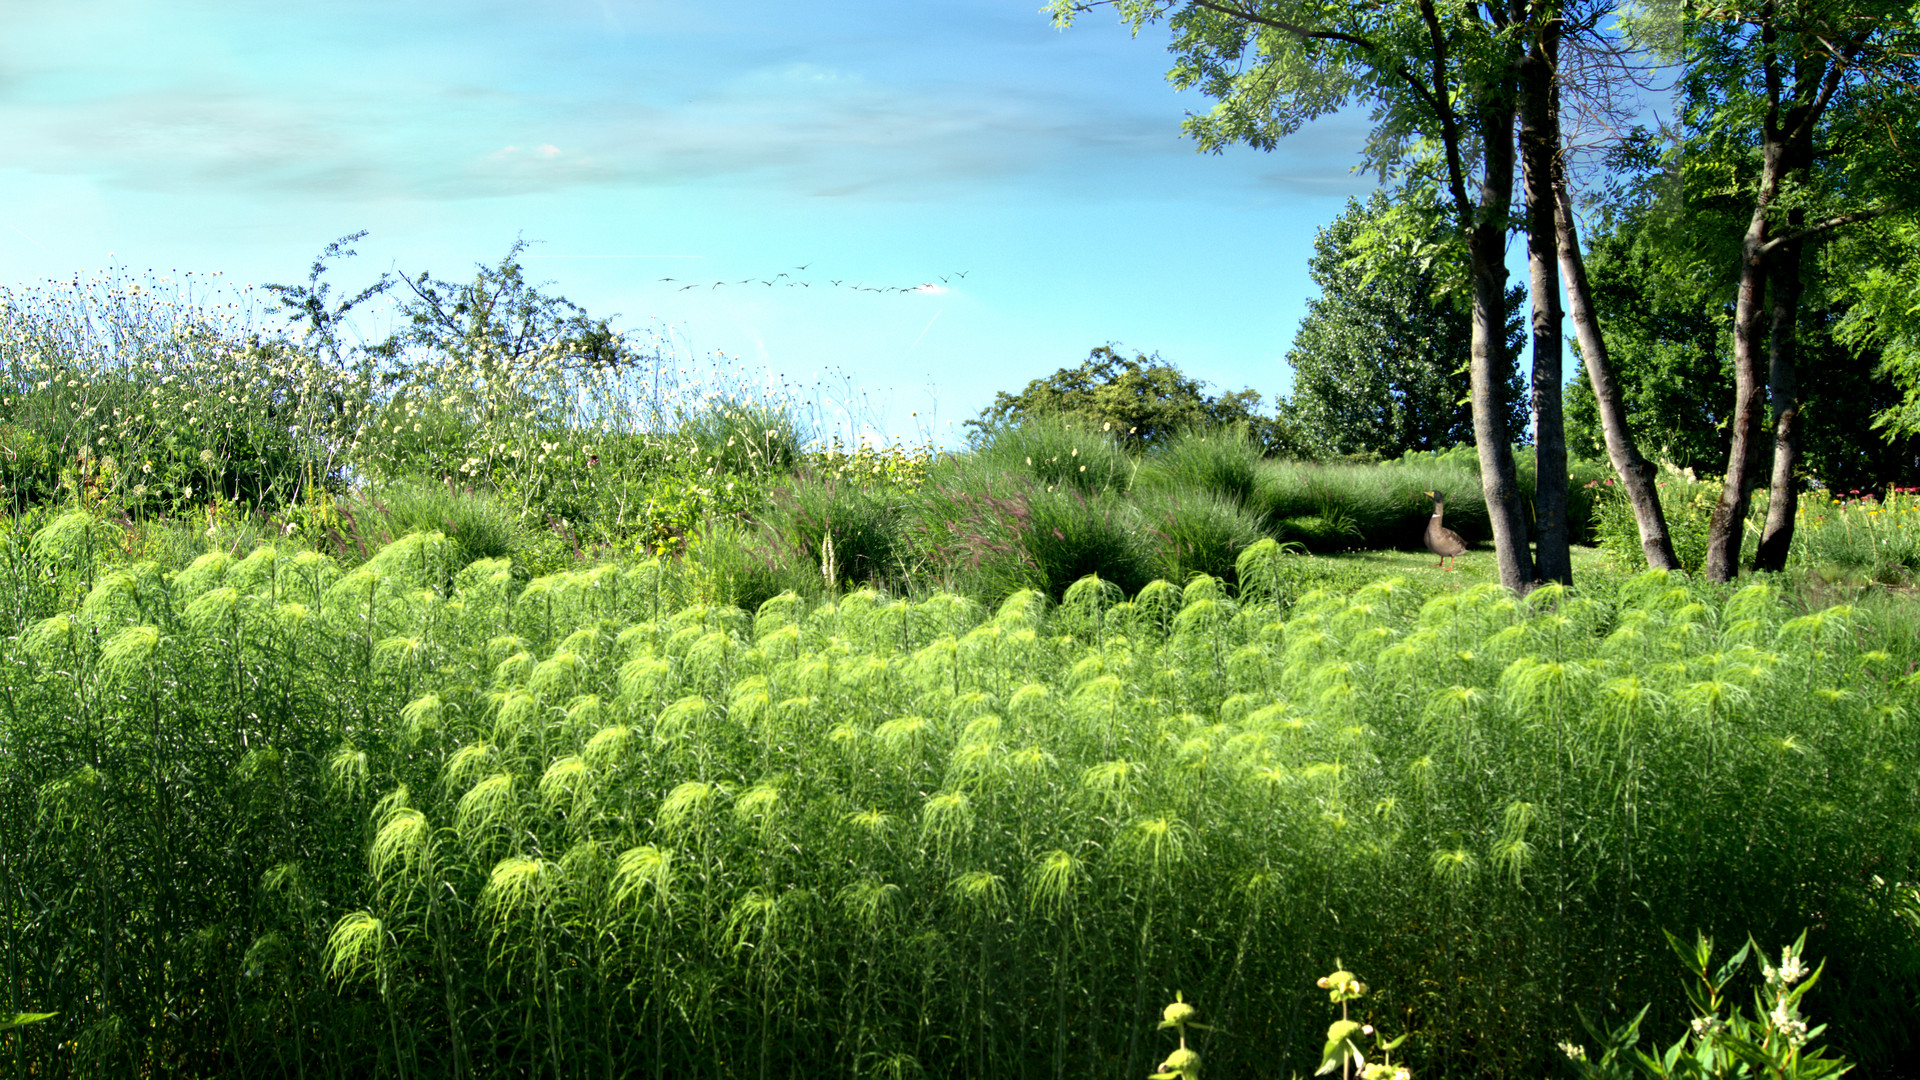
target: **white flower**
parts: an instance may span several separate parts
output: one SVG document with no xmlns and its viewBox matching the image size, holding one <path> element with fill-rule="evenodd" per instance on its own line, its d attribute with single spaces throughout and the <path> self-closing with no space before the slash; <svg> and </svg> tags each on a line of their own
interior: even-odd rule
<svg viewBox="0 0 1920 1080">
<path fill-rule="evenodd" d="M 1782 961 L 1777 973 L 1780 980 L 1784 985 L 1790 986 L 1804 978 L 1809 973 L 1801 958 L 1790 946 L 1782 950 Z"/>
<path fill-rule="evenodd" d="M 1584 1046 L 1563 1041 L 1557 1044 L 1559 1049 L 1570 1061 L 1586 1061 L 1587 1054 Z"/>
</svg>

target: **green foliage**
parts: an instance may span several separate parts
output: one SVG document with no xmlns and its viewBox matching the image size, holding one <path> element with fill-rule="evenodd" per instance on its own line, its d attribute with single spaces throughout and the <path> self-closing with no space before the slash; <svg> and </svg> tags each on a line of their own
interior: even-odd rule
<svg viewBox="0 0 1920 1080">
<path fill-rule="evenodd" d="M 555 362 L 572 371 L 606 373 L 650 364 L 652 358 L 624 333 L 614 330 L 610 319 L 595 319 L 572 301 L 541 291 L 553 283 L 529 283 L 519 260 L 530 243 L 518 238 L 496 265 L 476 264 L 473 279 L 463 282 L 433 279 L 427 272 L 399 277 L 411 295 L 400 303 L 399 312 L 406 325 L 381 351 L 400 362 L 404 372 L 409 354 L 471 362 L 488 378 L 498 379 L 543 362 Z M 322 268 L 317 261 L 314 270 L 316 280 Z"/>
<path fill-rule="evenodd" d="M 1182 431 L 1146 454 L 1132 480 L 1133 491 L 1168 491 L 1186 489 L 1209 493 L 1240 507 L 1250 504 L 1255 495 L 1264 452 L 1245 427 Z"/>
<path fill-rule="evenodd" d="M 758 515 L 773 544 L 783 549 L 785 560 L 799 567 L 814 567 L 816 581 L 834 590 L 847 586 L 889 587 L 898 584 L 901 564 L 908 558 L 903 531 L 905 512 L 901 493 L 830 474 L 824 478 L 801 477 L 774 490 Z"/>
<path fill-rule="evenodd" d="M 298 498 L 308 488 L 338 484 L 339 448 L 353 436 L 362 398 L 352 379 L 285 342 L 260 340 L 220 289 L 193 278 L 142 280 L 116 274 L 0 291 L 0 425 L 8 450 L 8 498 L 15 508 L 56 497 L 112 502 L 140 513 L 190 513 L 216 500 L 277 509 Z"/>
<path fill-rule="evenodd" d="M 1125 359 L 1111 346 L 1096 347 L 1079 367 L 1061 369 L 1048 378 L 1032 380 L 1020 394 L 999 393 L 979 417 L 965 422 L 977 446 L 992 443 L 1001 429 L 1029 427 L 1031 421 L 1059 418 L 1081 427 L 1105 433 L 1132 451 L 1157 444 L 1184 429 L 1243 424 L 1272 452 L 1298 450 L 1289 432 L 1279 422 L 1260 414 L 1261 395 L 1249 388 L 1216 397 L 1205 393 L 1205 384 L 1188 376 L 1156 355 Z"/>
<path fill-rule="evenodd" d="M 1402 209 L 1383 191 L 1376 191 L 1365 204 L 1350 198 L 1344 213 L 1318 232 L 1308 269 L 1322 295 L 1311 300 L 1286 359 L 1295 372 L 1293 391 L 1280 408 L 1282 416 L 1316 457 L 1368 454 L 1391 458 L 1410 451 L 1434 451 L 1475 441 L 1469 400 L 1470 317 L 1460 291 L 1446 292 L 1452 282 L 1420 252 L 1444 240 L 1445 222 L 1431 213 L 1418 218 L 1427 232 L 1419 237 L 1362 239 L 1364 233 L 1385 229 L 1388 216 Z M 1508 364 L 1502 386 L 1504 431 L 1519 433 L 1527 428 L 1526 392 L 1516 363 L 1525 342 L 1520 307 L 1525 292 L 1517 287 L 1509 292 L 1505 347 Z"/>
<path fill-rule="evenodd" d="M 1670 467 L 1664 467 L 1656 484 L 1676 557 L 1687 572 L 1698 573 L 1704 568 L 1709 520 L 1722 486 L 1717 482 L 1703 482 Z M 1615 565 L 1628 570 L 1645 569 L 1646 561 L 1633 511 L 1624 491 L 1610 478 L 1585 481 L 1584 491 L 1596 496 L 1594 543 L 1607 552 Z M 1758 529 L 1764 525 L 1764 503 L 1759 499 L 1750 513 L 1754 531 L 1749 547 L 1758 547 Z"/>
<path fill-rule="evenodd" d="M 1717 970 L 1712 963 L 1712 941 L 1702 933 L 1691 947 L 1669 933 L 1666 937 L 1688 973 L 1687 995 L 1694 1014 L 1686 1034 L 1666 1049 L 1651 1054 L 1637 1049 L 1645 1009 L 1626 1025 L 1603 1031 L 1587 1024 L 1603 1049 L 1590 1061 L 1584 1047 L 1564 1042 L 1561 1047 L 1583 1080 L 1620 1080 L 1634 1075 L 1650 1080 L 1711 1080 L 1758 1075 L 1789 1080 L 1825 1080 L 1848 1073 L 1853 1067 L 1817 1043 L 1826 1025 L 1810 1026 L 1803 1010 L 1803 998 L 1819 981 L 1825 965 L 1809 970 L 1803 959 L 1805 931 L 1793 944 L 1783 948 L 1778 967 L 1768 962 L 1751 939 Z M 1728 989 L 1752 952 L 1762 972 L 1762 986 L 1754 995 L 1752 1011 L 1729 998 Z"/>
<path fill-rule="evenodd" d="M 412 480 L 362 488 L 337 506 L 331 521 L 311 523 L 323 529 L 313 540 L 316 546 L 344 562 L 359 563 L 373 552 L 410 533 L 442 533 L 458 551 L 461 565 L 482 559 L 504 559 L 518 562 L 525 577 L 533 567 L 549 568 L 540 550 L 547 541 L 559 541 L 547 529 L 529 530 L 515 513 L 486 492 Z"/>
<path fill-rule="evenodd" d="M 1589 234 L 1588 269 L 1634 439 L 1650 458 L 1702 476 L 1725 471 L 1732 408 L 1731 325 L 1739 233 L 1746 216 L 1723 200 L 1683 193 L 1678 175 L 1654 160 L 1604 208 L 1600 227 Z M 1820 247 L 1803 268 L 1808 287 L 1798 326 L 1801 446 L 1807 472 L 1831 488 L 1850 488 L 1904 479 L 1920 470 L 1920 441 L 1910 436 L 1876 437 L 1865 430 L 1870 420 L 1891 415 L 1901 396 L 1878 350 L 1879 337 L 1859 331 L 1869 310 L 1884 310 L 1885 295 L 1854 315 L 1854 296 L 1865 296 L 1850 284 L 1857 267 L 1878 264 L 1881 276 L 1897 272 L 1898 258 L 1868 236 L 1839 238 Z M 1568 444 L 1576 453 L 1602 460 L 1604 449 L 1595 402 L 1584 374 L 1568 388 Z M 1772 453 L 1770 439 L 1763 447 L 1763 468 Z"/>
<path fill-rule="evenodd" d="M 1843 277 L 1848 310 L 1835 328 L 1836 336 L 1847 346 L 1863 352 L 1880 352 L 1887 373 L 1902 394 L 1899 404 L 1883 409 L 1875 418 L 1875 426 L 1898 434 L 1920 434 L 1920 301 L 1920 222 L 1881 222 L 1859 242 L 1845 245 L 1847 255 L 1852 259 L 1851 272 Z"/>
<path fill-rule="evenodd" d="M 8 1033 L 23 1075 L 137 1076 L 162 1059 L 183 1075 L 822 1074 L 996 1075 L 1039 1061 L 1062 1077 L 1148 1074 L 1164 1052 L 1141 1029 L 1153 1002 L 1189 988 L 1226 1029 L 1205 1046 L 1211 1076 L 1313 1071 L 1325 1026 L 1305 976 L 1334 954 L 1376 978 L 1375 1011 L 1418 1033 L 1435 1075 L 1540 1076 L 1578 1014 L 1645 1000 L 1661 1024 L 1685 1007 L 1659 969 L 1663 926 L 1779 938 L 1817 918 L 1828 963 L 1822 983 L 1849 995 L 1829 1034 L 1871 1070 L 1911 1053 L 1906 1009 L 1920 977 L 1909 920 L 1919 759 L 1908 635 L 1883 653 L 1850 608 L 1802 613 L 1761 585 L 1733 594 L 1658 574 L 1583 596 L 1552 586 L 1523 601 L 1489 586 L 1447 593 L 1399 579 L 1301 595 L 1300 559 L 1263 540 L 1241 553 L 1239 599 L 1212 578 L 1119 594 L 1108 581 L 1073 584 L 1057 608 L 1028 592 L 989 608 L 948 593 L 906 602 L 863 589 L 820 604 L 780 592 L 751 613 L 724 604 L 720 566 L 690 557 L 586 567 L 517 584 L 506 562 L 464 558 L 445 536 L 413 534 L 352 568 L 283 547 L 205 555 L 180 568 L 98 566 L 88 591 L 0 630 L 0 841 L 17 997 L 58 1016 Z M 6 589 L 78 575 L 71 524 L 41 545 L 0 546 Z M 1064 508 L 1101 497 L 1041 489 Z"/>
<path fill-rule="evenodd" d="M 1138 501 L 1142 528 L 1158 539 L 1155 576 L 1182 583 L 1197 575 L 1220 579 L 1230 585 L 1237 585 L 1236 565 L 1241 554 L 1266 537 L 1261 520 L 1241 503 L 1198 487 L 1145 496 Z"/>
<path fill-rule="evenodd" d="M 1262 467 L 1251 506 L 1279 539 L 1297 542 L 1315 551 L 1379 548 L 1417 549 L 1423 546 L 1424 526 L 1432 511 L 1432 499 L 1424 493 L 1433 490 L 1446 496 L 1446 524 L 1471 543 L 1491 538 L 1474 448 L 1457 447 L 1438 453 L 1413 452 L 1386 464 L 1270 462 Z M 1569 522 L 1575 539 L 1588 535 L 1593 519 L 1594 492 L 1584 484 L 1605 475 L 1603 465 L 1577 460 L 1568 463 L 1574 486 L 1569 499 Z M 1531 448 L 1516 448 L 1515 457 L 1522 498 L 1530 501 L 1534 478 Z"/>
<path fill-rule="evenodd" d="M 1920 502 L 1914 488 L 1893 488 L 1883 496 L 1856 488 L 1848 492 L 1813 491 L 1801 494 L 1788 569 L 1829 585 L 1870 585 L 1909 586 L 1920 577 Z M 1683 568 L 1697 572 L 1704 560 L 1707 523 L 1721 488 L 1718 482 L 1695 480 L 1670 470 L 1663 472 L 1658 488 Z M 1618 567 L 1631 570 L 1646 566 L 1629 506 L 1619 489 L 1597 480 L 1588 482 L 1598 499 L 1596 540 Z M 1750 510 L 1745 556 L 1752 556 L 1769 503 L 1763 490 Z"/>
<path fill-rule="evenodd" d="M 1043 413 L 1028 420 L 980 428 L 971 456 L 982 466 L 1032 478 L 1048 490 L 1072 488 L 1085 493 L 1126 492 L 1133 479 L 1134 463 L 1123 449 L 1122 436 L 1090 426 L 1081 418 L 1053 413 Z"/>
</svg>

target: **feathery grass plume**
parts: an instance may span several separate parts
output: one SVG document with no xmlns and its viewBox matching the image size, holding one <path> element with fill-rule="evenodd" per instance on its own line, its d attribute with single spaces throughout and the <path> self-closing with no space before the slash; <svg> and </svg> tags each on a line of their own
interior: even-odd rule
<svg viewBox="0 0 1920 1080">
<path fill-rule="evenodd" d="M 1083 861 L 1066 850 L 1053 849 L 1042 853 L 1036 858 L 1028 876 L 1027 901 L 1030 909 L 1042 912 L 1052 918 L 1060 918 L 1070 911 L 1075 895 L 1086 882 L 1088 871 Z"/>
<path fill-rule="evenodd" d="M 899 912 L 901 891 L 898 885 L 870 878 L 864 878 L 846 886 L 839 891 L 837 899 L 851 918 L 869 933 L 876 933 L 895 919 Z"/>
<path fill-rule="evenodd" d="M 326 963 L 329 976 L 342 981 L 378 975 L 385 966 L 389 946 L 387 929 L 384 923 L 366 910 L 350 912 L 336 922 L 329 934 L 326 947 Z"/>
<path fill-rule="evenodd" d="M 563 809 L 571 815 L 578 812 L 583 801 L 591 797 L 593 780 L 592 774 L 585 760 L 578 755 L 559 758 L 549 765 L 539 781 L 538 790 L 544 807 L 550 810 Z"/>
<path fill-rule="evenodd" d="M 709 714 L 710 704 L 705 698 L 698 695 L 689 695 L 679 699 L 661 711 L 654 725 L 653 736 L 656 743 L 664 745 L 688 737 Z"/>
<path fill-rule="evenodd" d="M 59 612 L 34 623 L 21 638 L 21 647 L 29 655 L 44 664 L 54 664 L 71 655 L 80 645 L 81 623 L 67 612 Z"/>
<path fill-rule="evenodd" d="M 464 789 L 494 765 L 496 754 L 494 745 L 483 741 L 462 746 L 449 756 L 442 769 L 441 781 L 449 791 Z"/>
<path fill-rule="evenodd" d="M 599 728 L 586 743 L 581 755 L 590 767 L 603 771 L 615 769 L 626 761 L 633 742 L 634 730 L 630 725 L 614 724 Z"/>
<path fill-rule="evenodd" d="M 101 573 L 82 601 L 79 612 L 82 621 L 94 627 L 105 627 L 117 623 L 131 622 L 141 617 L 139 598 L 141 583 L 135 574 L 124 569 L 115 569 Z"/>
<path fill-rule="evenodd" d="M 672 851 L 651 845 L 641 845 L 624 851 L 616 861 L 609 892 L 611 902 L 616 909 L 627 909 L 646 896 L 655 903 L 664 904 L 672 895 Z"/>
<path fill-rule="evenodd" d="M 518 856 L 509 856 L 498 861 L 492 869 L 481 895 L 479 909 L 498 926 L 517 916 L 536 912 L 547 905 L 558 887 L 561 871 L 558 865 L 548 860 Z M 503 927 L 495 933 L 505 933 Z"/>
<path fill-rule="evenodd" d="M 476 843 L 483 836 L 507 826 L 515 815 L 517 808 L 515 777 L 510 773 L 500 772 L 483 778 L 459 798 L 456 808 L 454 822 L 456 830 L 470 843 Z"/>
<path fill-rule="evenodd" d="M 151 626 L 133 626 L 120 631 L 107 641 L 100 654 L 100 664 L 103 671 L 116 680 L 124 683 L 133 681 L 149 674 L 149 667 L 163 638 L 158 628 Z"/>
<path fill-rule="evenodd" d="M 960 905 L 963 909 L 983 915 L 991 915 L 1004 910 L 1007 905 L 1007 891 L 1004 878 L 1000 875 L 984 870 L 969 870 L 956 875 L 948 882 L 948 892 Z"/>
<path fill-rule="evenodd" d="M 784 790 L 780 782 L 763 780 L 741 793 L 734 801 L 733 811 L 736 821 L 753 829 L 763 844 L 769 841 L 775 827 L 779 824 Z"/>
<path fill-rule="evenodd" d="M 397 868 L 411 875 L 418 875 L 432 858 L 432 827 L 423 813 L 410 807 L 399 807 L 384 815 L 369 852 L 369 870 L 377 880 L 386 881 L 393 870 Z"/>
<path fill-rule="evenodd" d="M 328 773 L 335 787 L 355 797 L 364 791 L 370 782 L 369 758 L 367 752 L 347 743 L 336 750 L 328 760 Z"/>
<path fill-rule="evenodd" d="M 399 719 L 409 741 L 416 741 L 428 732 L 440 729 L 445 710 L 445 703 L 441 695 L 435 692 L 429 692 L 412 700 L 400 711 Z"/>
<path fill-rule="evenodd" d="M 949 855 L 956 845 L 971 834 L 975 818 L 975 809 L 972 801 L 964 791 L 944 791 L 927 797 L 922 805 L 920 818 L 922 840 Z"/>
<path fill-rule="evenodd" d="M 713 800 L 721 791 L 717 785 L 700 781 L 685 781 L 675 786 L 661 803 L 657 816 L 657 827 L 664 836 L 674 836 L 685 832 L 696 824 L 696 819 L 704 814 Z"/>
<path fill-rule="evenodd" d="M 1008 604 L 1004 616 L 952 595 L 907 603 L 857 589 L 832 606 L 796 601 L 745 613 L 642 592 L 637 575 L 571 574 L 543 610 L 486 610 L 486 591 L 428 598 L 415 565 L 331 593 L 283 559 L 273 580 L 237 568 L 184 596 L 151 574 L 100 623 L 81 615 L 80 593 L 23 594 L 13 665 L 0 664 L 0 845 L 17 888 L 45 902 L 11 927 L 20 955 L 69 955 L 60 979 L 23 965 L 20 998 L 59 1016 L 17 1036 L 27 1068 L 48 1072 L 100 1015 L 143 1016 L 97 1073 L 120 1075 L 145 1060 L 256 1061 L 273 1070 L 537 1071 L 549 1057 L 624 1073 L 809 1073 L 847 1063 L 875 1073 L 897 1052 L 928 1076 L 1038 1071 L 1073 1080 L 1087 1061 L 1153 1064 L 1140 1016 L 1158 987 L 1204 975 L 1209 1013 L 1233 1018 L 1234 1037 L 1202 1045 L 1211 1074 L 1311 1073 L 1322 1032 L 1293 973 L 1339 951 L 1391 988 L 1379 1008 L 1408 1017 L 1440 1072 L 1505 1080 L 1542 1075 L 1580 1010 L 1636 998 L 1681 1007 L 1659 968 L 1662 924 L 1757 927 L 1818 918 L 1835 985 L 1883 987 L 1833 1019 L 1834 1039 L 1874 1063 L 1899 1060 L 1913 959 L 1904 868 L 1920 854 L 1907 812 L 1920 760 L 1908 626 L 1869 606 L 1792 627 L 1801 597 L 1728 594 L 1676 575 L 1521 600 L 1498 589 L 1289 576 L 1284 604 L 1214 578 L 1158 586 L 1131 602 L 1101 588 L 1099 628 L 1076 627 L 1073 605 Z M 129 627 L 155 626 L 163 724 L 157 744 L 92 661 Z M 339 914 L 379 920 L 382 949 L 380 991 L 335 985 L 328 943 Z M 542 657 L 579 657 L 510 742 L 484 742 L 506 695 L 528 695 Z M 195 598 L 236 590 L 237 653 L 180 618 Z M 420 662 L 402 671 L 366 659 L 385 638 L 418 638 Z M 518 901 L 487 887 L 505 859 L 527 860 Z M 289 603 L 311 610 L 304 627 L 256 617 Z M 354 797 L 341 799 L 331 763 L 345 743 Z M 298 865 L 303 885 L 278 887 L 262 868 Z M 245 935 L 227 934 L 235 910 L 255 913 Z M 177 992 L 155 1008 L 162 970 Z M 178 887 L 115 890 L 120 879 Z"/>
</svg>

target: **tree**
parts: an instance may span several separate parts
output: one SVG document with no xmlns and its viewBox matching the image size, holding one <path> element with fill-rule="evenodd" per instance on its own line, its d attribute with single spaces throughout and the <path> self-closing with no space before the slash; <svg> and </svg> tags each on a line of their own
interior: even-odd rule
<svg viewBox="0 0 1920 1080">
<path fill-rule="evenodd" d="M 1377 190 L 1364 204 L 1351 198 L 1344 213 L 1318 234 L 1308 270 L 1322 295 L 1311 300 L 1286 360 L 1294 370 L 1294 390 L 1279 411 L 1307 444 L 1335 455 L 1370 454 L 1387 457 L 1473 442 L 1474 432 L 1467 367 L 1471 357 L 1471 319 L 1457 291 L 1449 293 L 1442 271 L 1420 258 L 1418 248 L 1391 250 L 1385 244 L 1362 244 L 1359 237 L 1393 210 L 1388 194 Z M 1508 295 L 1509 318 L 1503 352 L 1509 359 L 1501 386 L 1505 429 L 1519 432 L 1525 423 L 1525 398 L 1515 358 L 1523 340 L 1517 315 L 1520 292 L 1513 288 Z M 1429 247 L 1440 238 L 1429 238 L 1419 247 Z"/>
<path fill-rule="evenodd" d="M 352 297 L 331 301 L 331 283 L 324 280 L 329 261 L 354 257 L 358 253 L 347 246 L 366 237 L 369 232 L 362 230 L 342 237 L 327 245 L 312 263 L 306 285 L 264 284 L 264 289 L 274 296 L 279 306 L 269 309 L 269 313 L 284 313 L 291 326 L 304 326 L 307 347 L 337 368 L 344 368 L 344 354 L 348 349 L 343 337 L 351 311 L 390 289 L 394 281 L 384 272 L 370 285 Z"/>
<path fill-rule="evenodd" d="M 1852 273 L 1844 288 L 1851 307 L 1834 329 L 1843 342 L 1854 347 L 1872 347 L 1882 350 L 1885 370 L 1900 391 L 1900 401 L 1875 412 L 1874 426 L 1893 435 L 1920 435 L 1920 220 L 1896 222 L 1881 221 L 1868 235 L 1857 238 L 1848 253 Z"/>
<path fill-rule="evenodd" d="M 539 359 L 550 358 L 565 368 L 588 370 L 624 370 L 643 359 L 607 319 L 594 320 L 583 308 L 561 296 L 541 292 L 545 284 L 528 283 L 518 259 L 529 243 L 518 238 L 495 267 L 476 263 L 474 278 L 464 283 L 434 279 L 427 272 L 400 278 L 413 296 L 401 302 L 400 312 L 407 324 L 397 336 L 398 344 L 449 357 L 484 359 L 486 365 L 501 372 L 524 370 Z"/>
<path fill-rule="evenodd" d="M 1110 345 L 1094 348 L 1085 362 L 1074 368 L 1061 368 L 1048 378 L 1032 380 L 1019 394 L 1000 392 L 978 418 L 964 422 L 977 437 L 994 428 L 1039 416 L 1063 416 L 1113 432 L 1123 445 L 1136 450 L 1154 445 L 1186 428 L 1246 424 L 1270 452 L 1286 453 L 1296 445 L 1276 420 L 1260 415 L 1261 395 L 1250 388 L 1213 397 L 1205 392 L 1206 383 L 1190 378 L 1155 354 L 1124 358 Z"/>
<path fill-rule="evenodd" d="M 1595 296 L 1604 319 L 1633 438 L 1666 463 L 1704 475 L 1718 471 L 1728 459 L 1733 408 L 1731 347 L 1741 210 L 1729 195 L 1698 194 L 1683 198 L 1678 171 L 1660 168 L 1616 193 L 1594 233 L 1590 257 Z M 1888 275 L 1904 269 L 1898 246 L 1887 242 L 1893 224 L 1884 219 L 1872 229 L 1837 237 L 1803 268 L 1805 298 L 1798 317 L 1800 463 L 1805 472 L 1832 490 L 1868 488 L 1920 474 L 1920 431 L 1904 431 L 1891 421 L 1901 402 L 1896 366 L 1871 336 L 1855 341 L 1846 330 L 1872 323 L 1862 290 L 1875 279 L 1860 269 L 1884 258 Z M 1601 437 L 1593 398 L 1584 381 L 1569 389 L 1567 410 L 1570 445 L 1583 452 L 1598 446 Z M 1885 437 L 1869 432 L 1868 419 L 1877 416 L 1886 421 Z M 1759 467 L 1771 469 L 1770 447 L 1761 447 Z"/>
<path fill-rule="evenodd" d="M 1444 212 L 1451 247 L 1464 252 L 1472 314 L 1470 390 L 1481 479 L 1503 585 L 1526 589 L 1535 576 L 1505 414 L 1506 238 L 1512 223 L 1515 145 L 1522 62 L 1547 21 L 1560 17 L 1558 0 L 1477 0 L 1443 9 L 1430 0 L 1329 3 L 1318 0 L 1052 0 L 1056 25 L 1069 24 L 1076 13 L 1111 4 L 1135 32 L 1165 18 L 1177 60 L 1168 77 L 1177 90 L 1198 86 L 1217 103 L 1207 115 L 1190 115 L 1183 126 L 1204 150 L 1218 151 L 1236 142 L 1267 150 L 1302 125 L 1360 98 L 1372 104 L 1374 121 L 1363 162 Z M 1557 407 L 1540 412 L 1541 440 L 1559 442 Z M 1564 521 L 1541 536 L 1542 547 L 1566 545 Z M 1540 482 L 1565 488 L 1564 460 L 1557 478 L 1544 460 Z M 1565 563 L 1565 551 L 1547 551 L 1549 569 Z"/>
<path fill-rule="evenodd" d="M 1800 446 L 1797 347 L 1805 252 L 1811 244 L 1842 229 L 1907 207 L 1915 186 L 1913 85 L 1920 72 L 1920 36 L 1909 0 L 1739 0 L 1707 6 L 1652 5 L 1653 17 L 1672 20 L 1681 27 L 1684 115 L 1681 165 L 1687 185 L 1738 193 L 1744 208 L 1732 331 L 1734 398 L 1725 480 L 1710 523 L 1706 575 L 1719 582 L 1736 574 L 1748 507 L 1762 455 L 1762 393 L 1768 394 L 1774 429 L 1770 509 L 1755 564 L 1758 569 L 1782 569 L 1794 531 Z"/>
</svg>

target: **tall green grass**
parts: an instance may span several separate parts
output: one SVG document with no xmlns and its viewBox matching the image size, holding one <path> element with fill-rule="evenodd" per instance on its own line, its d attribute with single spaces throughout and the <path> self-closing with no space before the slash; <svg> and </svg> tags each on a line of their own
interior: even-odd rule
<svg viewBox="0 0 1920 1080">
<path fill-rule="evenodd" d="M 9 1010 L 59 1013 L 0 1044 L 14 1076 L 573 1076 L 1140 1077 L 1164 1052 L 1142 1029 L 1175 990 L 1205 1004 L 1216 1031 L 1196 1044 L 1217 1076 L 1305 1074 L 1318 1060 L 1326 1009 L 1312 983 L 1337 956 L 1370 976 L 1376 1010 L 1417 1035 L 1400 1053 L 1422 1076 L 1540 1076 L 1579 1021 L 1655 1003 L 1646 1031 L 1684 1022 L 1661 931 L 1781 941 L 1812 925 L 1831 1043 L 1872 1071 L 1910 1054 L 1920 759 L 1908 656 L 1863 646 L 1861 617 L 1842 607 L 1801 614 L 1763 584 L 1731 593 L 1656 574 L 1589 596 L 1546 587 L 1523 602 L 1490 586 L 1449 593 L 1391 578 L 1346 593 L 1291 593 L 1292 559 L 1263 543 L 1241 557 L 1239 597 L 1210 577 L 1123 592 L 1093 580 L 1066 589 L 1057 607 L 1030 590 L 989 609 L 950 593 L 908 602 L 861 590 L 818 604 L 787 593 L 751 612 L 699 602 L 708 571 L 684 559 L 595 566 L 517 584 L 503 561 L 470 562 L 443 536 L 413 534 L 349 571 L 314 553 L 209 554 L 178 570 L 84 564 L 85 521 L 1 551 L 14 622 L 0 649 L 0 898 Z"/>
</svg>

